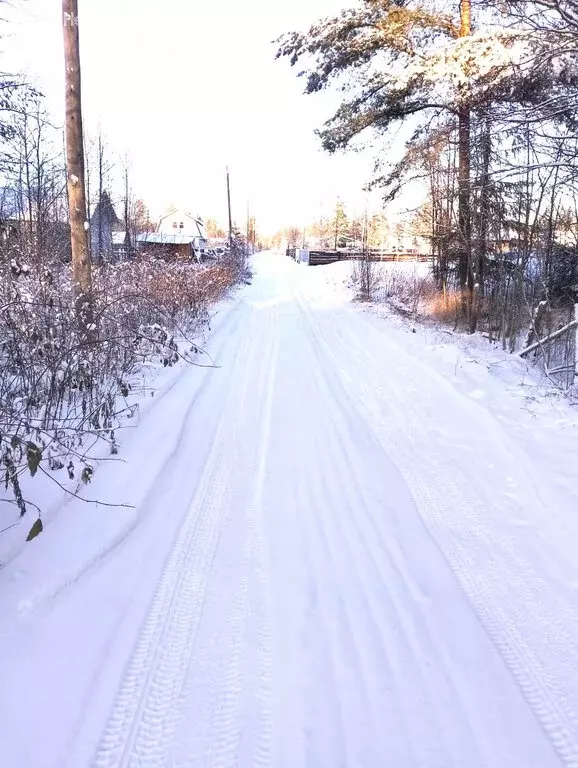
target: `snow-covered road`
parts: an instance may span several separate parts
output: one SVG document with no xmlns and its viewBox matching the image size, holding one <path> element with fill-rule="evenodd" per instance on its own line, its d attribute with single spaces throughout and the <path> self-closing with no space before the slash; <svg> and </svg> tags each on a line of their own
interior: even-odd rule
<svg viewBox="0 0 578 768">
<path fill-rule="evenodd" d="M 118 510 L 82 520 L 83 506 L 68 509 L 0 578 L 3 630 L 0 636 L 0 763 L 8 768 L 232 768 L 498 768 L 578 766 L 578 525 L 495 419 L 389 336 L 386 322 L 329 294 L 312 269 L 298 266 L 283 257 L 267 254 L 256 258 L 257 278 L 223 319 L 210 342 L 219 370 L 188 370 L 145 416 L 126 452 L 127 463 L 99 469 L 92 495 L 135 503 L 136 513 L 118 532 Z M 52 563 L 68 545 L 55 585 L 42 585 L 41 563 Z M 24 600 L 22 586 L 37 578 L 38 591 Z"/>
</svg>

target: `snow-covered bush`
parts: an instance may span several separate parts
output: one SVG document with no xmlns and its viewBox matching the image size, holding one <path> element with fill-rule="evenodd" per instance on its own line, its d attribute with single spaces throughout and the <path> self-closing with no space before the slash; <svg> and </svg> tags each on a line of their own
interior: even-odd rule
<svg viewBox="0 0 578 768">
<path fill-rule="evenodd" d="M 152 260 L 101 266 L 93 270 L 96 336 L 88 340 L 79 335 L 74 310 L 69 267 L 57 262 L 34 268 L 15 259 L 0 261 L 0 463 L 9 504 L 15 504 L 22 517 L 29 506 L 22 490 L 21 475 L 43 473 L 52 476 L 89 481 L 93 470 L 88 453 L 97 440 L 114 454 L 118 451 L 115 431 L 136 406 L 130 401 L 131 377 L 146 361 L 169 367 L 183 357 L 193 362 L 200 350 L 187 338 L 208 319 L 208 308 L 232 283 L 237 275 L 230 265 L 201 266 Z M 31 534 L 41 531 L 41 523 L 36 523 Z"/>
<path fill-rule="evenodd" d="M 380 286 L 382 276 L 378 265 L 368 257 L 363 257 L 353 263 L 352 276 L 352 281 L 357 293 L 357 298 L 362 301 L 369 301 L 373 299 Z"/>
<path fill-rule="evenodd" d="M 387 301 L 399 310 L 417 314 L 425 312 L 429 313 L 430 304 L 435 291 L 434 282 L 427 264 L 403 263 L 379 264 L 374 266 L 379 269 L 378 287 L 375 293 L 375 299 L 379 301 Z"/>
</svg>

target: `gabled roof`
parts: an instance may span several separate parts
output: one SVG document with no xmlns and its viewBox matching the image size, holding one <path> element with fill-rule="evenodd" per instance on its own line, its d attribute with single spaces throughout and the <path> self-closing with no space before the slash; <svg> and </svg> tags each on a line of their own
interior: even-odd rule
<svg viewBox="0 0 578 768">
<path fill-rule="evenodd" d="M 167 218 L 171 217 L 177 214 L 187 217 L 193 221 L 198 224 L 203 225 L 202 220 L 181 209 L 176 209 L 161 217 L 160 220 L 161 222 Z"/>
<path fill-rule="evenodd" d="M 116 231 L 124 231 L 124 226 L 117 215 L 109 195 L 105 190 L 102 194 L 101 198 L 95 207 L 91 219 L 91 223 L 94 227 L 98 226 L 98 222 L 101 217 L 103 221 L 108 223 L 111 228 Z"/>
</svg>

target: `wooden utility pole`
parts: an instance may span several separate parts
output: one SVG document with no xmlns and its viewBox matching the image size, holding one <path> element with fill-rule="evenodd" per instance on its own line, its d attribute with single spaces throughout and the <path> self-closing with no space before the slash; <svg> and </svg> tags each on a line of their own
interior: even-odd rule
<svg viewBox="0 0 578 768">
<path fill-rule="evenodd" d="M 471 258 L 471 199 L 470 176 L 470 108 L 468 102 L 467 85 L 460 95 L 460 103 L 458 117 L 458 206 L 459 250 L 458 275 L 462 300 L 462 312 L 471 324 L 472 318 L 474 285 Z M 471 0 L 460 0 L 460 37 L 468 37 L 471 33 Z"/>
<path fill-rule="evenodd" d="M 228 166 L 226 172 L 227 188 L 228 210 L 229 234 L 229 245 L 232 253 L 233 245 L 233 239 L 232 216 L 231 206 L 230 183 L 230 176 Z"/>
<path fill-rule="evenodd" d="M 91 267 L 88 245 L 88 230 L 85 188 L 84 154 L 81 99 L 81 81 L 79 35 L 78 0 L 63 0 L 62 11 L 65 65 L 66 149 L 67 171 L 67 181 L 72 259 L 72 277 L 76 310 L 81 332 L 89 337 L 94 333 L 93 319 L 94 318 Z"/>
</svg>

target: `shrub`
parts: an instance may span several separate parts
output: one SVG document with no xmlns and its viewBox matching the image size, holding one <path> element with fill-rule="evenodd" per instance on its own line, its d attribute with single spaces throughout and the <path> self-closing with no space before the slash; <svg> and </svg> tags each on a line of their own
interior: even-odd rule
<svg viewBox="0 0 578 768">
<path fill-rule="evenodd" d="M 115 432 L 125 416 L 134 412 L 127 400 L 131 389 L 131 377 L 147 360 L 170 366 L 182 358 L 192 361 L 199 350 L 189 336 L 208 320 L 208 307 L 222 296 L 237 277 L 237 270 L 229 263 L 206 266 L 153 260 L 124 262 L 93 269 L 96 333 L 94 341 L 80 337 L 75 319 L 69 267 L 57 262 L 31 268 L 15 259 L 0 262 L 0 460 L 6 489 L 10 489 L 21 516 L 28 511 L 20 483 L 22 473 L 65 472 L 69 477 L 89 481 L 93 469 L 87 458 L 88 437 L 107 443 L 112 454 L 118 452 Z"/>
</svg>

